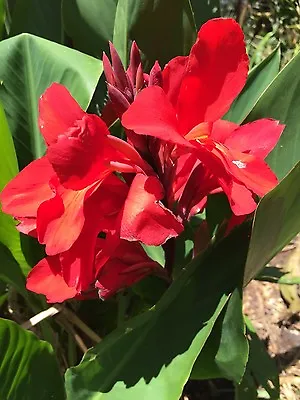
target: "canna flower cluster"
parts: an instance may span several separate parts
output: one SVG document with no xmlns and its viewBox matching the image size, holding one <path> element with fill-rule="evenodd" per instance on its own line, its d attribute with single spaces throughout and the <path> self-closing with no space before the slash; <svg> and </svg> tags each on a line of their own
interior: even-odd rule
<svg viewBox="0 0 300 400">
<path fill-rule="evenodd" d="M 46 256 L 30 272 L 27 279 L 27 289 L 46 296 L 48 302 L 60 302 L 72 298 L 85 298 L 98 295 L 104 299 L 150 274 L 167 275 L 165 269 L 147 255 L 142 245 L 165 246 L 170 239 L 178 237 L 191 217 L 205 209 L 208 195 L 222 191 L 227 196 L 233 215 L 241 220 L 255 210 L 258 196 L 263 196 L 277 184 L 277 179 L 264 160 L 277 143 L 284 127 L 272 119 L 263 119 L 240 126 L 222 118 L 245 85 L 248 71 L 248 63 L 242 30 L 232 19 L 214 19 L 203 25 L 189 55 L 174 58 L 162 69 L 156 62 L 148 75 L 143 70 L 139 51 L 136 43 L 132 45 L 129 68 L 125 70 L 113 46 L 110 47 L 111 61 L 104 54 L 103 63 L 108 87 L 109 101 L 103 110 L 101 117 L 84 112 L 65 87 L 57 83 L 52 84 L 41 97 L 39 103 L 39 126 L 47 146 L 45 155 L 29 164 L 5 187 L 1 195 L 2 209 L 20 222 L 17 228 L 22 233 L 34 236 L 45 248 Z M 113 136 L 108 127 L 119 118 L 127 136 L 124 140 Z"/>
</svg>

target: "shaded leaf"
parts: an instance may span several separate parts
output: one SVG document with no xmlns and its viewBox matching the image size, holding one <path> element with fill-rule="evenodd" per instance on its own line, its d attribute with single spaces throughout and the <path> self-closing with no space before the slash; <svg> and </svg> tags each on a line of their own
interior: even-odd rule
<svg viewBox="0 0 300 400">
<path fill-rule="evenodd" d="M 240 282 L 247 250 L 248 226 L 243 226 L 214 248 L 204 254 L 202 259 L 196 258 L 183 272 L 167 291 L 158 303 L 149 311 L 130 321 L 120 329 L 115 331 L 94 348 L 89 350 L 79 366 L 69 369 L 66 374 L 66 383 L 68 398 L 74 400 L 123 399 L 149 399 L 171 400 L 178 399 L 191 371 L 193 364 L 206 341 L 231 292 Z"/>
<path fill-rule="evenodd" d="M 203 23 L 212 18 L 216 18 L 221 16 L 220 13 L 220 0 L 190 0 L 191 2 L 192 7 L 194 15 L 195 22 L 197 29 L 199 29 Z"/>
<path fill-rule="evenodd" d="M 275 50 L 258 65 L 249 72 L 248 78 L 244 89 L 234 102 L 230 109 L 224 117 L 224 119 L 234 122 L 238 124 L 242 123 L 247 116 L 251 111 L 262 94 L 278 74 L 280 65 L 280 47 L 278 46 Z M 268 114 L 264 115 L 268 117 Z"/>
<path fill-rule="evenodd" d="M 5 0 L 0 0 L 0 39 L 2 39 L 5 29 Z"/>
<path fill-rule="evenodd" d="M 192 12 L 189 0 L 118 0 L 103 1 L 91 0 L 63 0 L 63 6 L 64 20 L 67 32 L 74 42 L 78 49 L 99 57 L 103 50 L 107 51 L 107 40 L 113 40 L 124 61 L 127 60 L 129 40 L 135 40 L 143 53 L 148 69 L 157 59 L 163 65 L 172 58 L 178 55 L 188 53 L 196 37 L 196 31 Z"/>
<path fill-rule="evenodd" d="M 64 25 L 67 33 L 71 38 L 75 47 L 79 50 L 95 56 L 102 56 L 102 51 L 108 51 L 108 41 L 112 41 L 113 35 L 115 17 L 118 0 L 62 0 L 62 8 Z"/>
<path fill-rule="evenodd" d="M 58 366 L 51 345 L 46 342 L 38 340 L 36 336 L 32 333 L 23 329 L 15 323 L 4 319 L 0 319 L 0 340 L 1 344 L 0 359 L 0 377 L 1 381 L 0 392 L 1 399 L 10 400 L 31 400 L 35 399 L 44 400 L 63 400 L 65 397 L 64 392 L 63 381 L 60 375 Z"/>
<path fill-rule="evenodd" d="M 262 95 L 248 116 L 246 121 L 251 121 L 265 117 L 273 118 L 286 125 L 285 129 L 276 147 L 267 158 L 268 163 L 276 174 L 281 179 L 295 166 L 300 159 L 300 127 L 299 123 L 300 105 L 300 76 L 299 72 L 300 64 L 300 53 L 298 53 L 281 71 Z"/>
<path fill-rule="evenodd" d="M 283 272 L 277 267 L 267 266 L 254 278 L 257 280 L 264 281 L 281 284 L 290 285 L 300 284 L 300 276 L 291 276 L 289 273 Z"/>
<path fill-rule="evenodd" d="M 235 289 L 230 299 L 218 319 L 203 349 L 194 365 L 191 376 L 192 379 L 210 379 L 223 377 L 235 381 L 236 383 L 240 382 L 244 374 L 248 358 L 248 343 L 245 334 L 245 327 L 242 310 L 242 299 L 241 290 Z"/>
<path fill-rule="evenodd" d="M 58 43 L 63 43 L 63 30 L 61 18 L 61 0 L 16 0 L 12 17 L 12 22 L 10 30 L 10 36 L 14 36 L 23 33 L 30 33 Z"/>
<path fill-rule="evenodd" d="M 24 298 L 28 298 L 28 293 L 25 287 L 25 277 L 23 272 L 19 265 L 14 258 L 8 249 L 0 242 L 0 279 L 4 282 L 8 283 L 18 291 Z"/>
<path fill-rule="evenodd" d="M 299 183 L 300 179 L 300 163 L 298 163 L 294 169 L 278 185 L 261 200 L 255 214 L 253 225 L 252 232 L 245 270 L 245 283 L 247 283 L 287 244 L 300 231 L 300 187 Z"/>
</svg>

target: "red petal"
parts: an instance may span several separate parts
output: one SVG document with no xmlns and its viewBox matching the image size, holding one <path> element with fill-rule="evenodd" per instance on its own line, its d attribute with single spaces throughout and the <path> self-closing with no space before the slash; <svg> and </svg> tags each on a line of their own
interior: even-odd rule
<svg viewBox="0 0 300 400">
<path fill-rule="evenodd" d="M 78 291 L 83 291 L 88 290 L 95 279 L 95 275 L 94 262 L 97 237 L 100 232 L 105 230 L 108 219 L 109 221 L 109 226 L 112 231 L 115 227 L 118 213 L 122 207 L 127 193 L 127 185 L 114 176 L 112 176 L 85 202 L 84 209 L 84 214 L 85 222 L 81 234 L 72 247 L 66 252 L 61 255 L 61 259 L 63 274 L 65 280 L 69 286 L 75 286 Z M 113 248 L 111 244 L 111 252 Z"/>
<path fill-rule="evenodd" d="M 143 250 L 140 244 L 130 242 L 122 241 L 115 251 L 113 256 L 101 267 L 96 285 L 99 291 L 99 296 L 104 299 L 109 297 L 118 291 L 124 288 L 132 285 L 150 273 L 155 269 L 161 268 L 158 264 L 150 259 Z"/>
<path fill-rule="evenodd" d="M 237 180 L 244 184 L 246 187 L 258 195 L 263 196 L 275 187 L 277 183 L 277 177 L 263 160 L 256 157 L 250 154 L 246 154 L 231 150 L 223 150 L 220 158 L 223 157 L 223 161 L 229 173 Z"/>
<path fill-rule="evenodd" d="M 211 134 L 210 133 L 209 138 L 215 141 L 222 143 L 224 143 L 226 140 L 236 129 L 240 128 L 240 126 L 232 122 L 224 120 L 217 120 L 217 121 L 213 123 Z"/>
<path fill-rule="evenodd" d="M 1 195 L 2 208 L 4 212 L 12 215 L 15 217 L 36 217 L 38 207 L 41 203 L 53 197 L 53 193 L 49 185 L 50 179 L 54 176 L 54 172 L 46 157 L 43 157 L 32 162 L 26 167 L 12 180 L 8 183 L 2 192 Z"/>
<path fill-rule="evenodd" d="M 238 23 L 231 19 L 213 19 L 204 24 L 201 28 L 198 34 L 198 39 L 191 51 L 187 67 L 187 72 L 183 80 L 180 91 L 178 102 L 178 118 L 180 122 L 180 131 L 184 134 L 203 121 L 212 122 L 223 116 L 228 110 L 233 101 L 242 89 L 246 81 L 248 70 L 248 59 L 245 48 L 243 32 Z"/>
<path fill-rule="evenodd" d="M 90 115 L 86 114 L 81 120 L 76 122 L 65 134 L 61 133 L 57 138 L 57 142 L 49 147 L 47 152 L 47 156 L 59 178 L 60 182 L 65 186 L 74 190 L 79 190 L 102 178 L 109 172 L 108 165 L 108 161 L 110 158 L 110 154 L 113 150 L 107 147 L 107 136 L 109 133 L 105 124 L 100 118 L 95 115 Z"/>
<path fill-rule="evenodd" d="M 85 113 L 63 84 L 53 83 L 44 93 L 40 98 L 39 103 L 39 126 L 42 134 L 47 144 L 49 145 L 56 142 L 58 135 L 62 134 L 67 131 L 69 127 L 73 126 L 74 122 L 81 119 Z"/>
<path fill-rule="evenodd" d="M 257 205 L 254 200 L 251 191 L 249 190 L 243 185 L 237 182 L 233 181 L 232 187 L 230 192 L 226 194 L 229 200 L 231 208 L 235 215 L 238 216 L 244 215 L 252 213 L 256 209 Z"/>
<path fill-rule="evenodd" d="M 148 177 L 141 174 L 137 174 L 131 185 L 124 207 L 121 220 L 120 237 L 130 241 L 140 241 L 148 245 L 160 245 L 166 242 L 169 238 L 177 236 L 184 229 L 175 217 L 170 210 L 166 209 L 159 201 L 164 197 L 164 191 L 162 186 L 157 178 L 152 176 Z"/>
<path fill-rule="evenodd" d="M 133 103 L 123 115 L 122 122 L 125 128 L 133 130 L 138 134 L 148 135 L 156 137 L 162 140 L 168 141 L 176 144 L 180 144 L 185 146 L 189 146 L 189 143 L 178 133 L 176 115 L 175 111 L 162 88 L 156 86 L 152 86 L 141 91 L 138 95 Z"/>
<path fill-rule="evenodd" d="M 259 158 L 264 159 L 276 145 L 285 126 L 278 123 L 280 122 L 270 119 L 261 119 L 241 126 L 237 129 L 226 139 L 225 144 L 227 148 L 254 155 Z"/>
<path fill-rule="evenodd" d="M 59 187 L 55 197 L 45 202 L 39 207 L 37 217 L 37 226 L 38 236 L 40 243 L 46 244 L 46 253 L 49 255 L 54 255 L 68 250 L 73 244 L 78 237 L 83 227 L 84 221 L 83 205 L 88 188 L 80 191 L 75 191 L 64 189 Z"/>
<path fill-rule="evenodd" d="M 45 295 L 47 297 L 47 301 L 50 303 L 62 302 L 68 299 L 76 297 L 77 292 L 75 288 L 68 286 L 61 275 L 60 271 L 61 267 L 58 255 L 53 257 L 48 257 L 41 260 L 30 272 L 27 278 L 27 282 L 26 287 L 27 289 L 36 293 Z"/>
<path fill-rule="evenodd" d="M 37 237 L 36 228 L 36 218 L 32 217 L 34 218 L 19 218 L 18 221 L 20 222 L 16 227 L 18 231 L 27 235 L 34 236 L 32 237 Z"/>
<path fill-rule="evenodd" d="M 256 204 L 253 199 L 251 191 L 246 188 L 242 183 L 234 180 L 234 176 L 228 166 L 228 161 L 223 153 L 215 149 L 213 143 L 208 142 L 205 146 L 195 142 L 195 146 L 197 149 L 197 153 L 199 158 L 211 172 L 221 187 L 228 198 L 233 212 L 237 215 L 242 215 L 250 213 L 256 208 Z"/>
<path fill-rule="evenodd" d="M 162 71 L 163 77 L 163 88 L 167 95 L 174 108 L 176 108 L 180 89 L 186 70 L 188 59 L 188 57 L 183 56 L 179 56 L 172 59 L 164 68 L 163 73 Z"/>
</svg>

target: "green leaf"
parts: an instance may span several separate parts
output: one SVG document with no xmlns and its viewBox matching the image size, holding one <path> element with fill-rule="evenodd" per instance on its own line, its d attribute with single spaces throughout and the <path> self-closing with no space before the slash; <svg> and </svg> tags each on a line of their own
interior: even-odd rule
<svg viewBox="0 0 300 400">
<path fill-rule="evenodd" d="M 154 261 L 158 262 L 161 266 L 164 266 L 165 264 L 165 253 L 162 246 L 149 246 L 142 244 L 142 246 L 147 255 Z"/>
<path fill-rule="evenodd" d="M 63 30 L 61 18 L 61 0 L 16 0 L 12 17 L 12 23 L 10 31 L 10 36 L 14 36 L 23 33 L 29 33 L 57 42 L 63 42 Z"/>
<path fill-rule="evenodd" d="M 18 172 L 18 165 L 11 133 L 10 133 L 6 118 L 3 108 L 0 103 L 0 157 L 1 161 L 0 170 L 0 193 L 4 187 Z M 20 233 L 16 230 L 14 221 L 12 217 L 0 211 L 0 243 L 7 247 L 22 268 L 25 275 L 28 272 L 30 268 L 23 254 L 22 248 L 21 237 Z M 4 263 L 3 259 L 0 260 Z"/>
<path fill-rule="evenodd" d="M 280 395 L 279 390 L 279 376 L 277 367 L 275 362 L 269 355 L 263 343 L 257 335 L 254 328 L 248 318 L 244 318 L 247 326 L 247 333 L 249 340 L 249 359 L 247 364 L 245 376 L 240 385 L 236 387 L 236 393 L 235 400 L 257 400 L 257 392 L 258 386 L 262 386 L 268 394 L 271 400 L 278 400 Z"/>
<path fill-rule="evenodd" d="M 262 199 L 256 211 L 255 215 L 247 260 L 245 270 L 245 283 L 247 283 L 287 244 L 300 230 L 300 170 L 300 164 L 299 162 L 286 178 Z"/>
<path fill-rule="evenodd" d="M 4 400 L 31 400 L 35 399 L 44 400 L 63 400 L 65 397 L 64 392 L 63 381 L 60 375 L 58 366 L 51 345 L 46 342 L 38 340 L 36 336 L 32 333 L 23 329 L 15 323 L 4 319 L 0 319 L 0 341 L 1 345 L 0 358 L 0 378 L 1 382 L 0 391 L 0 398 Z"/>
<path fill-rule="evenodd" d="M 1 40 L 5 31 L 5 0 L 0 0 L 0 38 Z"/>
<path fill-rule="evenodd" d="M 236 100 L 235 100 L 230 109 L 224 117 L 224 119 L 234 122 L 238 124 L 242 123 L 253 108 L 262 94 L 278 74 L 280 65 L 280 47 L 278 46 L 275 50 L 258 65 L 249 72 L 248 78 L 245 86 L 243 90 Z"/>
<path fill-rule="evenodd" d="M 116 10 L 118 0 L 62 0 L 62 7 L 64 27 L 67 33 L 72 39 L 74 46 L 79 50 L 95 56 L 102 56 L 102 51 L 108 51 L 108 41 L 112 41 L 113 37 L 114 25 Z"/>
<path fill-rule="evenodd" d="M 243 226 L 228 237 L 217 246 L 204 254 L 202 259 L 197 258 L 186 268 L 178 279 L 174 282 L 161 299 L 152 309 L 132 320 L 122 327 L 106 337 L 100 344 L 87 352 L 79 366 L 69 369 L 66 374 L 66 383 L 68 398 L 74 400 L 97 400 L 136 399 L 151 400 L 155 399 L 166 400 L 178 399 L 189 376 L 193 365 L 199 353 L 203 347 L 217 319 L 230 296 L 230 292 L 240 283 L 247 250 L 248 227 Z"/>
<path fill-rule="evenodd" d="M 215 235 L 217 231 L 221 226 L 223 222 L 231 217 L 232 213 L 227 197 L 222 193 L 212 195 L 208 196 L 206 211 L 206 219 L 211 236 Z"/>
<path fill-rule="evenodd" d="M 297 163 L 300 159 L 300 126 L 299 122 L 300 106 L 300 76 L 299 72 L 300 64 L 300 53 L 298 53 L 281 71 L 262 95 L 247 118 L 247 122 L 262 118 L 268 117 L 278 120 L 286 126 L 280 140 L 275 148 L 267 158 L 267 162 L 281 180 Z"/>
<path fill-rule="evenodd" d="M 203 23 L 212 18 L 216 18 L 221 16 L 220 13 L 220 0 L 190 0 L 192 7 L 194 15 L 194 17 L 197 29 L 199 29 Z"/>
<path fill-rule="evenodd" d="M 267 266 L 260 272 L 258 276 L 255 277 L 256 280 L 264 281 L 281 284 L 290 285 L 300 284 L 300 276 L 293 276 L 292 277 L 290 273 L 283 272 L 277 267 Z"/>
<path fill-rule="evenodd" d="M 192 12 L 189 0 L 126 0 L 112 1 L 63 0 L 63 6 L 64 20 L 67 32 L 79 49 L 93 55 L 101 56 L 101 51 L 107 50 L 107 41 L 113 39 L 117 49 L 120 53 L 123 61 L 127 60 L 129 40 L 135 40 L 140 48 L 149 68 L 157 60 L 164 64 L 177 55 L 188 53 L 196 37 L 196 31 Z"/>
<path fill-rule="evenodd" d="M 60 82 L 66 86 L 84 109 L 88 106 L 102 71 L 102 62 L 61 45 L 27 34 L 23 34 L 0 42 L 0 79 L 2 84 L 0 88 L 0 98 L 4 107 L 15 143 L 16 149 L 21 169 L 33 159 L 41 156 L 44 152 L 44 143 L 38 128 L 38 98 L 52 82 Z"/>
<path fill-rule="evenodd" d="M 19 265 L 14 258 L 9 250 L 0 242 L 0 279 L 5 282 L 13 286 L 24 298 L 28 298 L 28 293 L 25 287 L 25 277 L 23 272 Z"/>
<path fill-rule="evenodd" d="M 195 233 L 190 224 L 186 224 L 184 231 L 180 235 L 180 236 L 176 238 L 175 245 L 175 253 L 173 269 L 172 273 L 175 280 L 179 276 L 183 268 L 191 261 L 193 257 L 194 243 Z"/>
<path fill-rule="evenodd" d="M 236 289 L 219 317 L 212 331 L 212 333 L 208 339 L 193 368 L 191 376 L 192 379 L 208 379 L 224 377 L 239 383 L 243 377 L 248 358 L 248 353 L 249 349 L 248 342 L 245 335 L 245 327 L 242 310 L 242 295 L 240 289 Z"/>
</svg>

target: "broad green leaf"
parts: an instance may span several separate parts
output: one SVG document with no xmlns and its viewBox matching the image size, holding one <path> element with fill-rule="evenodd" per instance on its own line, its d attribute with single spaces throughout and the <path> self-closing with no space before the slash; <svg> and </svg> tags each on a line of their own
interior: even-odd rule
<svg viewBox="0 0 300 400">
<path fill-rule="evenodd" d="M 38 118 L 38 98 L 52 82 L 60 82 L 66 86 L 84 109 L 88 106 L 102 71 L 102 63 L 96 59 L 55 43 L 27 34 L 23 34 L 0 42 L 0 98 L 4 107 L 15 143 L 16 149 L 21 169 L 33 159 L 41 156 L 44 152 L 44 143 L 39 131 L 37 122 Z"/>
<path fill-rule="evenodd" d="M 63 0 L 63 6 L 64 20 L 67 32 L 79 49 L 93 55 L 101 56 L 102 50 L 107 50 L 107 41 L 113 39 L 117 49 L 121 54 L 123 61 L 127 60 L 129 40 L 135 40 L 140 48 L 149 68 L 157 60 L 164 64 L 175 56 L 188 53 L 196 37 L 195 25 L 189 0 L 121 0 L 117 1 L 73 0 Z"/>
<path fill-rule="evenodd" d="M 249 73 L 246 84 L 243 90 L 236 100 L 235 100 L 230 109 L 224 117 L 224 119 L 234 122 L 238 124 L 242 123 L 253 108 L 262 94 L 278 74 L 280 65 L 280 47 L 278 46 L 273 52 L 258 65 L 252 69 Z"/>
<path fill-rule="evenodd" d="M 6 118 L 3 108 L 0 103 L 0 157 L 1 161 L 0 168 L 0 193 L 4 186 L 18 173 L 18 165 L 13 142 Z M 0 243 L 7 247 L 22 268 L 25 275 L 28 272 L 30 267 L 24 257 L 22 249 L 21 236 L 15 227 L 15 223 L 12 217 L 0 211 Z M 3 262 L 2 256 L 1 261 Z M 0 270 L 1 272 L 1 265 Z"/>
<path fill-rule="evenodd" d="M 273 118 L 286 125 L 283 133 L 276 147 L 267 158 L 268 163 L 277 176 L 281 179 L 295 166 L 300 159 L 300 126 L 299 122 L 300 108 L 300 76 L 299 72 L 300 64 L 300 53 L 298 53 L 280 72 L 259 99 L 247 118 L 247 122 L 262 118 Z"/>
<path fill-rule="evenodd" d="M 16 0 L 14 7 L 12 18 L 12 22 L 10 30 L 10 36 L 14 36 L 23 33 L 30 33 L 59 43 L 63 43 L 63 30 L 61 18 L 61 0 Z"/>
<path fill-rule="evenodd" d="M 129 44 L 129 40 L 130 34 L 129 30 L 130 16 L 131 9 L 130 8 L 130 1 L 126 0 L 118 0 L 116 10 L 114 27 L 113 36 L 113 43 L 116 48 L 124 66 L 127 67 L 129 64 L 129 51 L 130 53 Z"/>
<path fill-rule="evenodd" d="M 44 400 L 63 400 L 65 397 L 64 392 L 63 381 L 60 375 L 58 366 L 51 346 L 48 342 L 41 341 L 32 333 L 23 329 L 15 323 L 4 319 L 0 319 L 0 341 L 1 345 L 0 356 L 0 378 L 1 382 L 0 389 L 0 398 L 4 400 L 31 400 L 35 399 Z"/>
<path fill-rule="evenodd" d="M 151 400 L 155 399 L 166 400 L 178 399 L 189 376 L 194 363 L 205 343 L 217 319 L 230 296 L 231 291 L 240 283 L 247 250 L 248 226 L 243 226 L 201 257 L 197 257 L 183 272 L 181 276 L 174 282 L 161 299 L 152 309 L 136 318 L 106 337 L 99 345 L 88 351 L 79 366 L 69 369 L 66 374 L 66 385 L 68 398 L 74 400 L 129 400 L 136 399 Z"/>
<path fill-rule="evenodd" d="M 299 162 L 294 169 L 271 191 L 260 202 L 255 215 L 247 260 L 245 270 L 245 284 L 256 275 L 300 230 L 300 164 Z"/>
<path fill-rule="evenodd" d="M 258 386 L 262 386 L 268 394 L 270 400 L 279 400 L 279 376 L 277 367 L 275 362 L 269 355 L 263 343 L 257 335 L 254 328 L 248 318 L 245 318 L 247 329 L 247 335 L 249 339 L 249 359 L 247 364 L 245 376 L 240 385 L 236 387 L 236 393 L 235 400 L 257 400 L 257 392 Z"/>
<path fill-rule="evenodd" d="M 203 349 L 194 365 L 191 376 L 192 379 L 209 379 L 223 377 L 239 383 L 243 377 L 248 358 L 248 343 L 245 334 L 245 327 L 242 310 L 242 297 L 240 289 L 235 289 L 230 299 L 222 312 L 213 328 L 212 333 L 205 344 Z"/>
<path fill-rule="evenodd" d="M 197 29 L 199 29 L 203 23 L 212 18 L 216 18 L 221 16 L 220 13 L 220 0 L 190 0 L 192 7 L 194 15 L 194 17 Z"/>
</svg>

